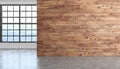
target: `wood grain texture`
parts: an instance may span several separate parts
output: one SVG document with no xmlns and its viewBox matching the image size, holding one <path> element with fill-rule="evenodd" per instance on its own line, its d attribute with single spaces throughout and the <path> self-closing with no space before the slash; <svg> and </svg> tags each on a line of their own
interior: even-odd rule
<svg viewBox="0 0 120 69">
<path fill-rule="evenodd" d="M 37 4 L 38 8 L 38 43 L 37 41 L 38 47 L 38 51 L 37 49 L 38 56 L 120 56 L 120 0 L 38 0 Z"/>
</svg>

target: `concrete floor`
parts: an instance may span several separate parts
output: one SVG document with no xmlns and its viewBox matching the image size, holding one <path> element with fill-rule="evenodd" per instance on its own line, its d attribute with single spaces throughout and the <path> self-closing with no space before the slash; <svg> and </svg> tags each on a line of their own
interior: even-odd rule
<svg viewBox="0 0 120 69">
<path fill-rule="evenodd" d="M 120 69 L 120 57 L 37 57 L 36 55 L 36 51 L 34 50 L 0 50 L 0 69 Z"/>
<path fill-rule="evenodd" d="M 37 58 L 39 59 L 38 65 L 39 63 L 39 68 L 37 69 L 120 69 L 120 57 L 41 57 Z"/>
</svg>

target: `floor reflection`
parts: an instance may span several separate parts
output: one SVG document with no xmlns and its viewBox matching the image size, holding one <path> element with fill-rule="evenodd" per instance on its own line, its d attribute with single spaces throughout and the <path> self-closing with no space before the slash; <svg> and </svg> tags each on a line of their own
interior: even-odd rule
<svg viewBox="0 0 120 69">
<path fill-rule="evenodd" d="M 0 69 L 37 69 L 37 60 L 36 51 L 34 50 L 11 50 L 13 51 L 9 50 L 4 50 L 0 51 L 0 66 L 1 68 Z"/>
<path fill-rule="evenodd" d="M 44 56 L 44 57 L 42 56 L 37 58 L 36 54 L 36 50 L 0 50 L 0 69 L 120 69 L 120 58 L 118 57 L 57 57 L 59 56 L 50 57 Z"/>
</svg>

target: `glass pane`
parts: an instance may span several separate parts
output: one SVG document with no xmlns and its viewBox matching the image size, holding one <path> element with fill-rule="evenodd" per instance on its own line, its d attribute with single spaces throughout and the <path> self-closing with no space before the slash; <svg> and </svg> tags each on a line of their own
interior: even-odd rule
<svg viewBox="0 0 120 69">
<path fill-rule="evenodd" d="M 21 12 L 21 17 L 25 17 L 25 12 Z"/>
<path fill-rule="evenodd" d="M 13 37 L 10 37 L 9 35 L 8 40 L 9 41 L 13 41 Z"/>
<path fill-rule="evenodd" d="M 2 29 L 7 29 L 7 24 L 2 24 Z"/>
<path fill-rule="evenodd" d="M 8 35 L 13 35 L 13 30 L 11 31 L 12 30 L 8 30 Z"/>
<path fill-rule="evenodd" d="M 32 41 L 37 41 L 37 38 L 36 37 L 32 37 Z"/>
<path fill-rule="evenodd" d="M 2 35 L 7 35 L 7 31 L 3 30 L 2 31 Z"/>
<path fill-rule="evenodd" d="M 17 30 L 14 30 L 14 35 L 19 35 L 19 30 L 15 31 Z"/>
<path fill-rule="evenodd" d="M 20 28 L 21 26 L 21 29 L 25 29 L 25 24 L 21 24 Z"/>
<path fill-rule="evenodd" d="M 2 41 L 7 41 L 7 37 L 2 37 Z"/>
<path fill-rule="evenodd" d="M 26 6 L 26 11 L 31 11 L 31 6 Z"/>
<path fill-rule="evenodd" d="M 21 11 L 25 11 L 25 6 L 21 6 L 20 10 L 21 8 Z"/>
<path fill-rule="evenodd" d="M 19 41 L 19 37 L 14 37 L 14 41 Z"/>
<path fill-rule="evenodd" d="M 33 24 L 32 27 L 32 29 L 37 29 L 37 25 L 35 24 Z"/>
<path fill-rule="evenodd" d="M 14 18 L 14 23 L 19 23 L 19 18 Z"/>
<path fill-rule="evenodd" d="M 20 32 L 21 35 L 25 35 L 25 30 L 23 30 L 21 31 Z"/>
<path fill-rule="evenodd" d="M 14 24 L 14 29 L 19 29 L 19 24 Z"/>
<path fill-rule="evenodd" d="M 2 17 L 7 17 L 7 12 L 2 12 Z"/>
<path fill-rule="evenodd" d="M 13 23 L 13 18 L 8 18 L 8 23 Z"/>
<path fill-rule="evenodd" d="M 32 6 L 32 11 L 37 11 L 37 6 Z"/>
<path fill-rule="evenodd" d="M 13 12 L 8 12 L 8 17 L 13 17 Z"/>
<path fill-rule="evenodd" d="M 25 23 L 25 18 L 21 18 L 21 23 Z"/>
<path fill-rule="evenodd" d="M 13 29 L 13 25 L 9 24 L 8 27 L 8 29 Z"/>
<path fill-rule="evenodd" d="M 36 18 L 32 18 L 32 23 L 37 23 L 37 19 Z"/>
<path fill-rule="evenodd" d="M 37 17 L 37 12 L 32 12 L 32 17 Z"/>
<path fill-rule="evenodd" d="M 26 27 L 26 29 L 31 29 L 31 24 L 27 24 Z"/>
<path fill-rule="evenodd" d="M 26 23 L 31 23 L 31 18 L 26 18 Z"/>
<path fill-rule="evenodd" d="M 19 11 L 19 6 L 14 6 L 14 11 Z"/>
<path fill-rule="evenodd" d="M 2 10 L 4 11 L 7 11 L 7 6 L 2 6 Z"/>
<path fill-rule="evenodd" d="M 31 37 L 27 36 L 29 37 L 26 37 L 26 41 L 31 41 Z"/>
<path fill-rule="evenodd" d="M 21 41 L 25 41 L 25 37 L 22 37 L 21 35 L 20 39 Z"/>
<path fill-rule="evenodd" d="M 19 12 L 14 12 L 14 17 L 19 17 Z"/>
<path fill-rule="evenodd" d="M 37 31 L 34 31 L 33 29 L 32 34 L 33 35 L 37 35 Z"/>
<path fill-rule="evenodd" d="M 2 23 L 7 23 L 7 18 L 2 18 Z"/>
<path fill-rule="evenodd" d="M 26 12 L 26 17 L 31 17 L 31 12 Z"/>
<path fill-rule="evenodd" d="M 13 11 L 13 6 L 8 6 L 8 11 Z"/>
<path fill-rule="evenodd" d="M 26 34 L 27 35 L 31 35 L 31 31 L 28 31 L 27 29 Z"/>
</svg>

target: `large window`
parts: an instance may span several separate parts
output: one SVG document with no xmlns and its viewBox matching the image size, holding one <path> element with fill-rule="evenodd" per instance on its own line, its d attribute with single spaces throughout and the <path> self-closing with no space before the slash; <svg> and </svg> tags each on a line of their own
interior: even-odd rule
<svg viewBox="0 0 120 69">
<path fill-rule="evenodd" d="M 36 5 L 2 5 L 2 42 L 35 42 L 37 41 L 37 37 L 36 39 L 37 35 L 37 10 Z"/>
</svg>

